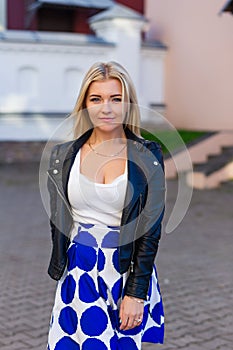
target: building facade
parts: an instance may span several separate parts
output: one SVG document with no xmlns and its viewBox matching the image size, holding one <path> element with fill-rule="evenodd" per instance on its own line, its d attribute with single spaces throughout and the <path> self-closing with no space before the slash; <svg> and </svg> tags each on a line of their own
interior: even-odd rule
<svg viewBox="0 0 233 350">
<path fill-rule="evenodd" d="M 166 77 L 165 98 L 167 104 L 166 117 L 178 128 L 214 131 L 233 129 L 233 101 L 232 97 L 233 75 L 232 65 L 233 59 L 233 42 L 232 38 L 233 28 L 233 17 L 230 13 L 220 12 L 226 3 L 230 6 L 231 1 L 221 0 L 177 0 L 173 1 L 167 0 L 146 0 L 145 16 L 150 20 L 150 27 L 146 35 L 148 40 L 162 40 L 168 48 L 165 66 Z"/>
<path fill-rule="evenodd" d="M 139 103 L 146 108 L 158 108 L 160 113 L 165 104 L 164 95 L 164 61 L 167 48 L 158 41 L 147 42 L 143 41 L 143 33 L 148 27 L 148 22 L 143 14 L 143 1 L 121 1 L 115 2 L 110 0 L 96 1 L 86 1 L 83 8 L 83 1 L 54 1 L 30 1 L 0 0 L 1 13 L 0 50 L 0 75 L 4 84 L 0 84 L 0 114 L 1 140 L 12 139 L 47 139 L 59 121 L 73 109 L 84 73 L 94 62 L 115 60 L 123 64 L 133 78 L 139 98 Z M 85 21 L 79 19 L 85 11 Z M 146 113 L 141 117 L 147 119 Z M 126 8 L 125 3 L 131 6 Z M 151 122 L 160 122 L 155 120 Z"/>
</svg>

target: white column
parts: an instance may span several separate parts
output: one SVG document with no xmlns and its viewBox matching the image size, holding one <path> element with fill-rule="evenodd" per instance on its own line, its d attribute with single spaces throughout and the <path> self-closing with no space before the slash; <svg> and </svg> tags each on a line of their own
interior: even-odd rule
<svg viewBox="0 0 233 350">
<path fill-rule="evenodd" d="M 7 5 L 6 0 L 0 0 L 0 31 L 2 31 L 6 30 L 7 18 Z"/>
<path fill-rule="evenodd" d="M 97 36 L 107 41 L 115 44 L 116 48 L 112 50 L 112 55 L 111 59 L 117 61 L 125 67 L 128 71 L 131 76 L 135 86 L 137 93 L 139 93 L 140 75 L 141 53 L 141 33 L 145 25 L 145 20 L 138 19 L 124 18 L 117 18 L 100 20 L 91 23 L 91 28 L 95 31 Z"/>
</svg>

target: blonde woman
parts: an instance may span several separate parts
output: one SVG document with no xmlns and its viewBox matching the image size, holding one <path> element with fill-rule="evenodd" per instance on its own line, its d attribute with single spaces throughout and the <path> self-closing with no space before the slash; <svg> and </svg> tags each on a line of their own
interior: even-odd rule
<svg viewBox="0 0 233 350">
<path fill-rule="evenodd" d="M 48 176 L 51 210 L 51 227 L 53 247 L 51 259 L 48 271 L 50 276 L 58 282 L 48 338 L 48 350 L 140 350 L 142 342 L 163 343 L 164 325 L 163 307 L 154 262 L 161 233 L 161 226 L 164 210 L 164 176 L 162 155 L 160 147 L 157 143 L 144 140 L 140 135 L 140 113 L 133 84 L 126 70 L 116 62 L 94 64 L 84 78 L 74 110 L 72 114 L 75 119 L 74 132 L 75 137 L 73 141 L 55 146 L 52 152 Z"/>
</svg>

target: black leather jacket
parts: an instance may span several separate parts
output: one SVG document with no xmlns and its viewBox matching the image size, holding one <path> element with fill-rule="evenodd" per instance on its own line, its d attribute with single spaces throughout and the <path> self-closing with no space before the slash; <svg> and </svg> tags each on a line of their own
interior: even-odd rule
<svg viewBox="0 0 233 350">
<path fill-rule="evenodd" d="M 138 137 L 126 127 L 125 132 L 127 139 L 127 150 L 128 182 L 125 199 L 125 205 L 122 214 L 120 230 L 119 255 L 119 259 L 120 271 L 122 274 L 128 271 L 128 276 L 124 290 L 124 294 L 144 299 L 146 299 L 151 275 L 161 233 L 161 223 L 164 212 L 165 182 L 164 177 L 164 169 L 161 148 L 156 142 L 147 141 Z M 76 140 L 58 145 L 53 148 L 50 161 L 50 168 L 48 171 L 48 187 L 50 195 L 50 200 L 51 214 L 50 221 L 53 246 L 51 258 L 48 270 L 49 275 L 55 280 L 59 280 L 63 273 L 67 263 L 67 256 L 66 252 L 70 242 L 69 236 L 73 223 L 71 209 L 67 194 L 67 187 L 70 171 L 76 155 L 79 150 L 91 135 L 92 129 Z"/>
</svg>

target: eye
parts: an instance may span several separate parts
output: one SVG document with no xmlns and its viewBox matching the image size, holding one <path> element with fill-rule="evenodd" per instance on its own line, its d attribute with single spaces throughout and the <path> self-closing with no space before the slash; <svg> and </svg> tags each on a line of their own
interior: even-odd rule
<svg viewBox="0 0 233 350">
<path fill-rule="evenodd" d="M 91 97 L 90 100 L 90 102 L 95 103 L 99 103 L 101 101 L 100 97 Z"/>
<path fill-rule="evenodd" d="M 112 102 L 116 103 L 120 103 L 122 100 L 122 98 L 120 97 L 114 97 L 113 99 L 112 97 Z"/>
</svg>

